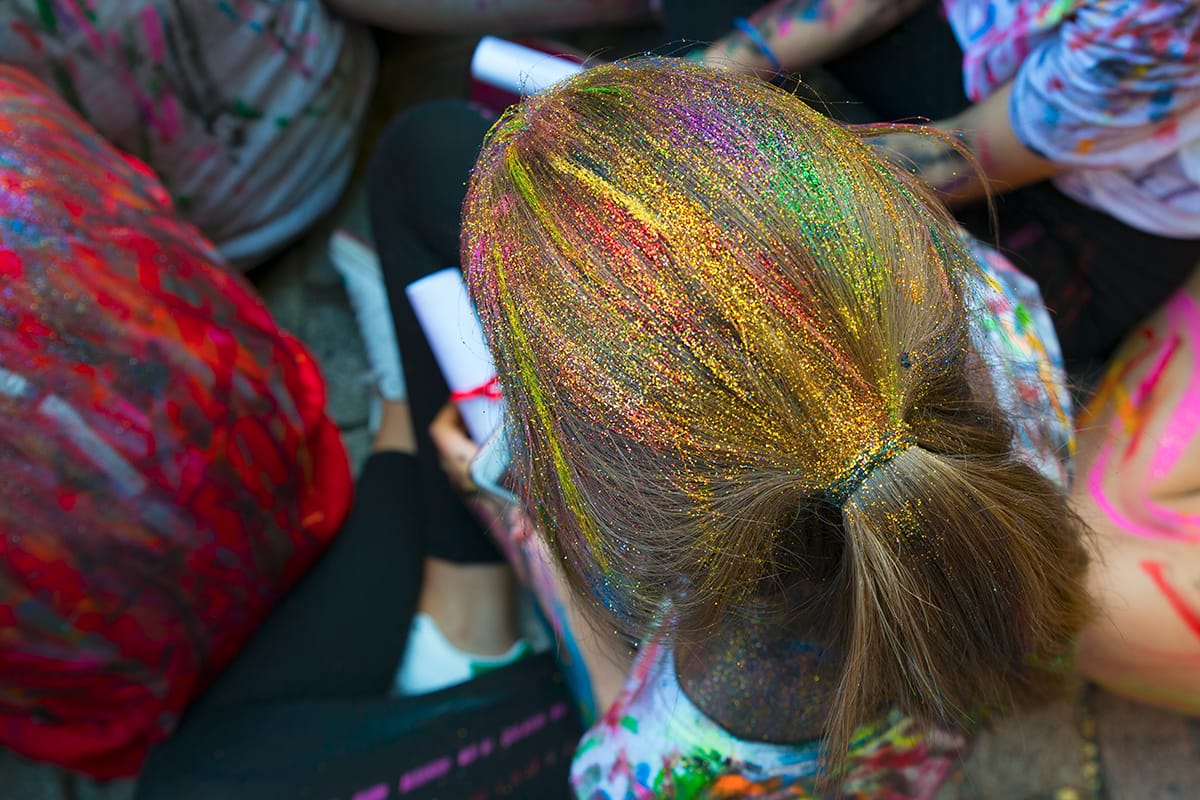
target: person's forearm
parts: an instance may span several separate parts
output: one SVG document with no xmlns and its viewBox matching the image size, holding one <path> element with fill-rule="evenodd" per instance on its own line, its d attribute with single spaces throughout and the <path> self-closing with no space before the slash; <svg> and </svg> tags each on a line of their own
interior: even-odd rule
<svg viewBox="0 0 1200 800">
<path fill-rule="evenodd" d="M 989 194 L 999 194 L 1048 178 L 1061 171 L 1063 167 L 1036 154 L 1018 139 L 1009 117 L 1010 84 L 955 117 L 935 122 L 931 125 L 957 137 L 964 153 L 933 137 L 899 133 L 874 137 L 869 142 L 883 149 L 890 158 L 911 171 L 936 190 L 943 200 L 951 205 L 967 203 Z"/>
<path fill-rule="evenodd" d="M 704 54 L 705 63 L 725 65 L 750 71 L 771 72 L 775 68 L 761 46 L 765 44 L 784 70 L 792 71 L 816 64 L 840 54 L 887 31 L 928 0 L 775 0 L 748 20 L 762 41 L 737 28 L 709 47 Z"/>
</svg>

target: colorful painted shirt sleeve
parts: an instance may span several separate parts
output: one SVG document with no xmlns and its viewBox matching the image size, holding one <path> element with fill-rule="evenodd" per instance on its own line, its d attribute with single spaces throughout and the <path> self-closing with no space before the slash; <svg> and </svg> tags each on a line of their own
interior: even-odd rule
<svg viewBox="0 0 1200 800">
<path fill-rule="evenodd" d="M 1015 134 L 1028 148 L 1068 168 L 1053 179 L 1058 189 L 1081 204 L 1104 211 L 1125 224 L 1155 235 L 1187 239 L 1200 237 L 1200 7 L 1192 0 L 942 0 L 949 22 L 963 50 L 963 87 L 971 100 L 981 101 L 1006 84 L 1013 86 L 1008 112 Z"/>
<path fill-rule="evenodd" d="M 981 269 L 968 301 L 972 308 L 972 339 L 989 372 L 997 400 L 1011 420 L 1014 431 L 1014 448 L 1018 456 L 1065 490 L 1071 482 L 1075 441 L 1071 400 L 1057 336 L 1036 283 L 1018 270 L 997 251 L 972 239 L 969 244 Z"/>
<path fill-rule="evenodd" d="M 336 202 L 358 156 L 358 131 L 373 89 L 377 55 L 369 32 L 336 17 L 318 0 L 8 0 L 0 4 L 0 60 L 25 68 L 51 87 L 114 146 L 148 163 L 166 187 L 178 211 L 213 240 L 227 260 L 249 265 L 295 237 Z"/>
<path fill-rule="evenodd" d="M 1093 168 L 1139 168 L 1173 155 L 1182 146 L 1200 139 L 1200 7 L 1192 0 L 1145 2 L 1141 0 L 1095 0 L 1076 4 L 1074 12 L 1063 21 L 1056 34 L 1036 44 L 1014 76 L 1010 115 L 1017 136 L 1031 149 L 1058 163 Z"/>
</svg>

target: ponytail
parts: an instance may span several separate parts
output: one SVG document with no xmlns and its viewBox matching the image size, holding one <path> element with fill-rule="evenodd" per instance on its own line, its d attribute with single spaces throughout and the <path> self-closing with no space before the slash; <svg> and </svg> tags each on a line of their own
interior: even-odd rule
<svg viewBox="0 0 1200 800">
<path fill-rule="evenodd" d="M 1010 457 L 987 458 L 939 455 L 914 445 L 876 467 L 847 497 L 842 508 L 845 538 L 841 624 L 844 670 L 829 721 L 829 751 L 835 764 L 850 742 L 855 726 L 894 704 L 917 718 L 955 728 L 967 727 L 994 712 L 1040 699 L 1055 690 L 1065 676 L 1073 639 L 1089 610 L 1078 582 L 1087 564 L 1078 522 L 1066 508 L 1059 488 L 1030 467 Z"/>
</svg>

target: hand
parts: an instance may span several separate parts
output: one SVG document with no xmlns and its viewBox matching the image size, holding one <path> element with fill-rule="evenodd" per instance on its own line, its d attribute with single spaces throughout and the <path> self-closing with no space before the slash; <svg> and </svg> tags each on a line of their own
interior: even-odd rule
<svg viewBox="0 0 1200 800">
<path fill-rule="evenodd" d="M 464 502 L 491 531 L 505 549 L 510 542 L 519 543 L 533 535 L 534 525 L 522 511 L 489 492 L 481 491 L 471 477 L 471 465 L 480 450 L 479 445 L 469 438 L 457 406 L 448 403 L 436 415 L 430 425 L 429 432 L 438 452 L 440 465 L 454 488 L 463 495 Z"/>
<path fill-rule="evenodd" d="M 481 491 L 471 478 L 469 467 L 481 448 L 468 435 L 457 407 L 448 403 L 438 413 L 430 424 L 429 433 L 438 451 L 439 463 L 452 485 L 462 496 L 464 503 L 489 531 L 521 581 L 528 584 L 528 557 L 523 551 L 523 546 L 534 536 L 534 525 L 519 507 L 514 507 L 488 492 Z"/>
<path fill-rule="evenodd" d="M 918 177 L 921 181 L 939 192 L 943 199 L 954 197 L 955 193 L 973 181 L 978 182 L 977 166 L 971 161 L 970 150 L 972 142 L 964 133 L 948 134 L 959 139 L 961 150 L 933 129 L 921 134 L 921 128 L 915 127 L 910 131 L 901 131 L 872 136 L 864 140 L 887 160 Z"/>
<path fill-rule="evenodd" d="M 1018 139 L 1008 115 L 1012 88 L 1011 82 L 983 100 L 971 106 L 955 117 L 931 123 L 930 127 L 937 128 L 961 145 L 965 153 L 956 149 L 947 140 L 934 137 L 905 134 L 875 136 L 869 140 L 873 145 L 886 149 L 885 156 L 917 175 L 927 184 L 935 188 L 943 201 L 952 206 L 1005 192 L 1049 178 L 1065 169 L 1065 165 L 1046 160 L 1029 149 Z"/>
<path fill-rule="evenodd" d="M 468 436 L 460 414 L 456 406 L 448 403 L 437 414 L 429 426 L 429 434 L 438 452 L 439 462 L 453 487 L 464 494 L 476 493 L 478 489 L 471 478 L 470 465 L 481 448 Z"/>
</svg>

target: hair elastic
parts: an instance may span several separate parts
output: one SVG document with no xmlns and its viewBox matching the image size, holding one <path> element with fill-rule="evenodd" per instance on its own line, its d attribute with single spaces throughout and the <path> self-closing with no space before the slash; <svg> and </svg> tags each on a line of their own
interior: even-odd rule
<svg viewBox="0 0 1200 800">
<path fill-rule="evenodd" d="M 827 488 L 825 493 L 830 502 L 841 509 L 876 469 L 903 453 L 913 445 L 914 441 L 903 422 L 901 427 L 890 431 L 879 446 L 872 450 L 862 452 L 853 465 Z"/>
<path fill-rule="evenodd" d="M 738 17 L 733 20 L 733 26 L 749 38 L 776 73 L 783 73 L 784 69 L 765 38 L 746 18 Z"/>
</svg>

